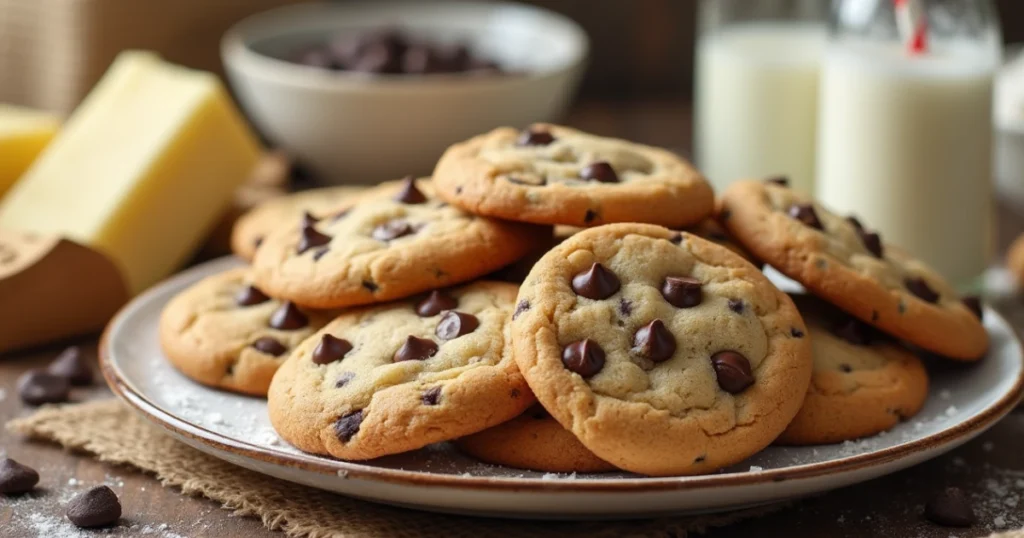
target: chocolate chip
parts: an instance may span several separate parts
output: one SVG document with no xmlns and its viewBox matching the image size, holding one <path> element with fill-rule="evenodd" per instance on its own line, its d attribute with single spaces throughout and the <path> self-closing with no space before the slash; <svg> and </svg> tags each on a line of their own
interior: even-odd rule
<svg viewBox="0 0 1024 538">
<path fill-rule="evenodd" d="M 311 227 L 315 225 L 320 219 L 311 214 L 309 211 L 304 211 L 302 219 L 302 227 Z"/>
<path fill-rule="evenodd" d="M 679 308 L 688 308 L 693 307 L 701 303 L 702 297 L 701 282 L 695 278 L 685 277 L 667 277 L 662 285 L 661 290 L 663 297 L 671 304 Z"/>
<path fill-rule="evenodd" d="M 87 386 L 92 384 L 94 379 L 93 370 L 88 359 L 85 358 L 78 346 L 72 346 L 67 348 L 47 367 L 47 371 L 51 374 L 66 378 L 72 386 Z"/>
<path fill-rule="evenodd" d="M 776 176 L 765 179 L 765 182 L 777 185 L 784 187 L 789 187 L 789 178 L 785 176 Z"/>
<path fill-rule="evenodd" d="M 39 475 L 37 471 L 10 458 L 5 458 L 0 463 L 0 493 L 5 494 L 15 494 L 24 493 L 32 490 L 39 481 Z"/>
<path fill-rule="evenodd" d="M 962 298 L 962 302 L 979 320 L 983 320 L 983 309 L 980 297 L 976 296 L 967 296 Z"/>
<path fill-rule="evenodd" d="M 517 141 L 517 146 L 545 146 L 553 142 L 556 139 L 547 130 L 538 130 L 530 129 L 522 132 Z"/>
<path fill-rule="evenodd" d="M 819 230 L 823 230 L 823 226 L 817 215 L 813 205 L 809 204 L 798 204 L 790 207 L 788 211 L 789 216 L 799 221 L 805 225 Z"/>
<path fill-rule="evenodd" d="M 856 217 L 851 215 L 852 216 L 848 216 L 846 220 L 859 232 L 864 231 L 864 228 L 861 222 Z"/>
<path fill-rule="evenodd" d="M 295 330 L 303 328 L 308 325 L 308 319 L 292 301 L 286 301 L 272 313 L 268 324 L 273 328 L 281 330 Z"/>
<path fill-rule="evenodd" d="M 439 290 L 433 290 L 428 296 L 415 305 L 415 310 L 418 316 L 424 317 L 428 317 L 436 315 L 445 310 L 452 310 L 458 306 L 458 300 L 444 292 Z"/>
<path fill-rule="evenodd" d="M 965 493 L 957 487 L 946 487 L 931 498 L 925 505 L 925 517 L 938 525 L 953 527 L 968 527 L 976 523 L 976 517 Z"/>
<path fill-rule="evenodd" d="M 251 346 L 262 353 L 273 356 L 280 356 L 286 353 L 288 350 L 286 346 L 276 339 L 271 337 L 261 337 L 254 341 Z"/>
<path fill-rule="evenodd" d="M 588 181 L 595 181 L 603 183 L 618 183 L 619 179 L 616 172 L 609 162 L 603 161 L 597 161 L 583 168 L 580 173 L 581 179 Z"/>
<path fill-rule="evenodd" d="M 338 418 L 334 425 L 334 431 L 339 440 L 343 442 L 347 442 L 358 433 L 363 419 L 363 410 L 348 413 Z"/>
<path fill-rule="evenodd" d="M 661 320 L 656 319 L 638 330 L 634 335 L 633 344 L 634 352 L 654 362 L 662 362 L 671 358 L 676 349 L 676 342 L 674 337 Z"/>
<path fill-rule="evenodd" d="M 676 245 L 680 245 L 681 244 L 683 239 L 683 235 L 680 233 L 676 233 L 671 237 L 669 239 L 670 242 Z"/>
<path fill-rule="evenodd" d="M 859 231 L 860 238 L 865 247 L 871 254 L 877 258 L 883 258 L 883 246 L 879 234 L 874 232 Z"/>
<path fill-rule="evenodd" d="M 449 310 L 443 315 L 438 323 L 435 330 L 435 334 L 440 338 L 444 340 L 451 340 L 473 332 L 479 325 L 479 319 L 470 314 Z"/>
<path fill-rule="evenodd" d="M 574 276 L 571 281 L 572 288 L 578 295 L 595 300 L 600 300 L 609 297 L 615 293 L 620 289 L 620 282 L 616 275 L 599 263 L 593 263 L 589 269 Z"/>
<path fill-rule="evenodd" d="M 589 209 L 585 212 L 584 219 L 584 223 L 589 223 L 593 221 L 597 216 L 597 213 L 594 211 Z"/>
<path fill-rule="evenodd" d="M 372 293 L 378 290 L 379 286 L 372 281 L 367 280 L 363 280 L 361 284 L 363 287 Z"/>
<path fill-rule="evenodd" d="M 744 310 L 744 301 L 740 299 L 730 298 L 727 303 L 729 309 L 735 313 L 742 314 Z"/>
<path fill-rule="evenodd" d="M 117 496 L 108 486 L 96 486 L 76 496 L 68 503 L 66 513 L 68 519 L 77 526 L 83 528 L 91 528 L 107 526 L 116 523 L 121 516 L 122 508 Z"/>
<path fill-rule="evenodd" d="M 442 386 L 437 386 L 426 390 L 422 393 L 421 398 L 421 402 L 425 405 L 429 405 L 431 406 L 439 404 L 441 394 Z"/>
<path fill-rule="evenodd" d="M 399 349 L 395 353 L 393 357 L 393 362 L 399 362 L 413 360 L 425 360 L 435 355 L 438 351 L 439 347 L 434 341 L 410 335 Z"/>
<path fill-rule="evenodd" d="M 871 330 L 867 325 L 854 318 L 849 318 L 836 325 L 834 329 L 834 333 L 841 338 L 854 345 L 865 346 L 871 343 Z"/>
<path fill-rule="evenodd" d="M 853 370 L 852 366 L 844 363 L 839 365 L 839 368 L 841 372 L 846 373 L 851 373 Z"/>
<path fill-rule="evenodd" d="M 320 259 L 329 251 L 329 247 L 325 247 L 318 248 L 318 249 L 314 251 L 312 258 L 314 262 Z"/>
<path fill-rule="evenodd" d="M 356 374 L 352 372 L 343 372 L 338 377 L 335 382 L 335 388 L 341 388 L 345 386 L 352 380 L 356 377 Z"/>
<path fill-rule="evenodd" d="M 331 237 L 316 230 L 313 225 L 306 223 L 302 225 L 300 241 L 297 248 L 297 254 L 301 255 L 308 250 L 317 247 L 325 245 L 330 242 Z"/>
<path fill-rule="evenodd" d="M 378 226 L 372 230 L 371 235 L 374 239 L 381 241 L 390 241 L 408 235 L 412 234 L 416 231 L 409 222 L 403 219 L 393 219 Z"/>
<path fill-rule="evenodd" d="M 324 333 L 311 356 L 313 363 L 321 365 L 327 364 L 341 360 L 353 349 L 353 345 L 348 341 L 344 339 L 338 338 L 330 334 Z"/>
<path fill-rule="evenodd" d="M 606 355 L 603 349 L 595 342 L 589 339 L 585 339 L 568 345 L 563 349 L 562 360 L 564 367 L 571 371 L 576 373 L 585 378 L 591 377 L 599 372 L 604 367 Z"/>
<path fill-rule="evenodd" d="M 932 289 L 923 278 L 917 277 L 905 279 L 904 284 L 911 293 L 921 299 L 929 303 L 936 303 L 939 298 L 939 294 Z"/>
<path fill-rule="evenodd" d="M 801 338 L 805 335 L 803 331 L 799 329 L 794 327 L 795 328 L 791 328 L 791 336 L 795 338 Z"/>
<path fill-rule="evenodd" d="M 263 303 L 271 299 L 257 287 L 249 285 L 239 291 L 235 297 L 235 301 L 238 306 L 251 306 Z"/>
<path fill-rule="evenodd" d="M 18 381 L 18 390 L 21 400 L 25 403 L 31 405 L 41 405 L 47 403 L 59 403 L 68 401 L 70 390 L 70 384 L 67 378 L 49 373 L 41 369 L 33 369 L 21 375 Z"/>
<path fill-rule="evenodd" d="M 625 298 L 621 298 L 619 302 L 619 310 L 620 314 L 627 317 L 631 315 L 633 307 L 632 302 Z"/>
<path fill-rule="evenodd" d="M 712 364 L 716 374 L 718 384 L 724 391 L 734 394 L 741 392 L 751 385 L 754 381 L 749 361 L 741 354 L 735 351 L 726 350 L 715 353 L 711 358 Z"/>
<path fill-rule="evenodd" d="M 511 319 L 515 320 L 518 316 L 524 312 L 528 311 L 530 308 L 530 303 L 525 299 L 518 302 L 515 309 Z"/>
<path fill-rule="evenodd" d="M 427 198 L 416 186 L 416 179 L 411 175 L 404 178 L 401 188 L 398 193 L 394 196 L 394 200 L 406 204 L 421 204 L 426 202 Z"/>
</svg>

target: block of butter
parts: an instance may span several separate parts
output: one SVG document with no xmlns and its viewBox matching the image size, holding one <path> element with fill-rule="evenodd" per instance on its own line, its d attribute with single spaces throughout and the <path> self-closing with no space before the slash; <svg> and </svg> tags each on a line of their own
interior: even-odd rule
<svg viewBox="0 0 1024 538">
<path fill-rule="evenodd" d="M 122 53 L 32 166 L 0 202 L 0 228 L 60 236 L 96 250 L 110 259 L 120 271 L 132 295 L 169 275 L 192 255 L 229 203 L 236 188 L 248 178 L 262 150 L 216 76 L 168 64 L 153 53 L 130 51 Z"/>
<path fill-rule="evenodd" d="M 55 135 L 60 125 L 60 118 L 54 114 L 0 103 L 0 198 L 26 170 Z"/>
</svg>

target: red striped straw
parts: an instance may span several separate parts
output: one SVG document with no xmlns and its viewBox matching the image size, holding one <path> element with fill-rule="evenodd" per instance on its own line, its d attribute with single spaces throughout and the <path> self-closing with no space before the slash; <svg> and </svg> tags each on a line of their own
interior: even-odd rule
<svg viewBox="0 0 1024 538">
<path fill-rule="evenodd" d="M 901 38 L 907 51 L 912 55 L 919 55 L 927 52 L 927 22 L 924 9 L 921 0 L 893 0 L 896 16 L 897 27 Z"/>
</svg>

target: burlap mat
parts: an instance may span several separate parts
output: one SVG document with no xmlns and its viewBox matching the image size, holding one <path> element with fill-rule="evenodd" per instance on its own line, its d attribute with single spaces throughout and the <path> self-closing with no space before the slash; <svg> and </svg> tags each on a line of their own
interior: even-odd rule
<svg viewBox="0 0 1024 538">
<path fill-rule="evenodd" d="M 668 518 L 622 522 L 535 522 L 440 515 L 373 504 L 282 481 L 242 469 L 202 453 L 175 440 L 116 400 L 101 401 L 44 408 L 30 416 L 8 422 L 8 429 L 29 437 L 54 441 L 67 448 L 86 451 L 106 462 L 130 465 L 154 474 L 164 486 L 179 487 L 185 494 L 205 496 L 220 503 L 236 515 L 258 517 L 270 529 L 283 531 L 289 536 L 319 538 L 333 537 L 358 538 L 380 537 L 411 538 L 443 536 L 453 538 L 487 536 L 534 537 L 650 537 L 681 538 L 707 529 L 779 510 L 781 505 L 716 515 Z"/>
</svg>

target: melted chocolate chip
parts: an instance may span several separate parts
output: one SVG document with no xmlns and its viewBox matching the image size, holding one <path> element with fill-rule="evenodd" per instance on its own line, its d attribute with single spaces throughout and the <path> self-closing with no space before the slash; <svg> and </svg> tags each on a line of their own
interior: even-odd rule
<svg viewBox="0 0 1024 538">
<path fill-rule="evenodd" d="M 429 405 L 431 406 L 439 404 L 441 394 L 442 386 L 437 386 L 428 389 L 422 393 L 421 398 L 421 402 L 425 405 Z"/>
<path fill-rule="evenodd" d="M 345 386 L 352 380 L 356 377 L 356 374 L 352 372 L 343 372 L 338 377 L 335 382 L 335 388 L 341 388 Z"/>
<path fill-rule="evenodd" d="M 656 319 L 638 330 L 634 335 L 633 344 L 634 352 L 654 362 L 662 362 L 672 357 L 676 349 L 676 342 L 674 337 L 661 320 Z"/>
<path fill-rule="evenodd" d="M 26 372 L 20 376 L 17 386 L 19 395 L 23 402 L 30 405 L 41 405 L 47 403 L 59 403 L 68 401 L 70 393 L 70 384 L 67 378 L 49 373 L 41 369 L 34 369 Z"/>
<path fill-rule="evenodd" d="M 865 346 L 870 344 L 871 340 L 871 328 L 858 320 L 853 318 L 849 318 L 835 326 L 834 333 L 841 338 L 854 345 Z"/>
<path fill-rule="evenodd" d="M 729 309 L 734 312 L 738 314 L 742 314 L 744 310 L 744 301 L 740 299 L 730 298 L 727 303 Z"/>
<path fill-rule="evenodd" d="M 626 317 L 630 316 L 632 312 L 633 306 L 632 302 L 628 299 L 622 298 L 619 302 L 619 306 L 618 308 L 621 315 Z"/>
<path fill-rule="evenodd" d="M 449 310 L 443 314 L 435 330 L 435 334 L 440 338 L 444 340 L 451 340 L 473 332 L 479 325 L 479 319 L 470 314 Z"/>
<path fill-rule="evenodd" d="M 308 250 L 317 247 L 325 245 L 330 242 L 331 237 L 316 230 L 313 225 L 306 223 L 302 226 L 300 241 L 297 248 L 297 254 L 301 255 Z"/>
<path fill-rule="evenodd" d="M 334 425 L 334 431 L 339 440 L 343 442 L 347 442 L 358 433 L 363 419 L 363 411 L 361 410 L 349 413 L 338 418 Z"/>
<path fill-rule="evenodd" d="M 514 312 L 511 319 L 515 320 L 520 314 L 529 310 L 531 305 L 528 301 L 524 299 L 518 302 Z"/>
<path fill-rule="evenodd" d="M 922 277 L 906 278 L 904 283 L 908 290 L 914 295 L 928 303 L 936 303 L 939 298 L 939 294 L 932 289 Z"/>
<path fill-rule="evenodd" d="M 394 198 L 395 201 L 406 204 L 421 204 L 426 202 L 427 198 L 416 186 L 416 180 L 412 175 L 404 177 L 401 188 Z"/>
<path fill-rule="evenodd" d="M 616 275 L 599 263 L 593 263 L 591 267 L 587 270 L 574 276 L 571 281 L 572 289 L 579 295 L 594 300 L 601 300 L 611 296 L 620 289 L 620 282 Z"/>
<path fill-rule="evenodd" d="M 789 187 L 789 178 L 785 176 L 776 176 L 765 179 L 765 182 L 777 185 L 784 187 Z"/>
<path fill-rule="evenodd" d="M 801 338 L 803 337 L 805 333 L 801 330 L 797 328 L 793 327 L 795 328 L 791 328 L 791 336 L 795 338 Z"/>
<path fill-rule="evenodd" d="M 257 287 L 249 285 L 239 291 L 235 297 L 235 301 L 238 306 L 251 306 L 263 303 L 271 299 Z"/>
<path fill-rule="evenodd" d="M 962 302 L 979 320 L 983 320 L 983 309 L 980 297 L 976 296 L 967 296 L 962 298 Z"/>
<path fill-rule="evenodd" d="M 88 359 L 86 359 L 78 346 L 72 346 L 67 348 L 47 367 L 47 371 L 51 374 L 66 378 L 72 386 L 87 386 L 92 384 L 94 379 L 93 370 Z"/>
<path fill-rule="evenodd" d="M 268 324 L 273 328 L 281 330 L 295 330 L 303 328 L 308 325 L 308 319 L 292 301 L 286 301 L 272 313 Z"/>
<path fill-rule="evenodd" d="M 393 357 L 393 362 L 399 362 L 413 360 L 425 360 L 435 355 L 438 351 L 439 347 L 434 341 L 410 335 L 399 349 L 395 353 Z"/>
<path fill-rule="evenodd" d="M 670 236 L 669 241 L 674 244 L 679 245 L 681 244 L 683 239 L 683 235 L 680 233 L 676 233 L 671 237 Z"/>
<path fill-rule="evenodd" d="M 428 296 L 415 305 L 415 310 L 418 316 L 424 317 L 428 317 L 436 315 L 445 310 L 451 310 L 457 307 L 458 303 L 457 299 L 440 290 L 433 290 Z"/>
<path fill-rule="evenodd" d="M 271 337 L 260 337 L 251 344 L 252 347 L 261 352 L 273 356 L 280 356 L 286 353 L 288 350 L 286 346 L 276 339 Z"/>
<path fill-rule="evenodd" d="M 789 216 L 799 221 L 805 225 L 814 229 L 823 230 L 823 226 L 817 215 L 813 205 L 809 204 L 799 204 L 790 207 L 788 211 Z"/>
<path fill-rule="evenodd" d="M 366 289 L 372 293 L 378 290 L 379 286 L 374 283 L 373 281 L 365 280 L 360 284 Z"/>
<path fill-rule="evenodd" d="M 671 304 L 679 308 L 688 308 L 693 307 L 701 303 L 702 297 L 701 282 L 695 278 L 685 277 L 666 277 L 661 288 L 661 292 L 664 298 Z"/>
<path fill-rule="evenodd" d="M 37 471 L 10 458 L 5 458 L 0 463 L 0 494 L 18 494 L 27 492 L 32 490 L 39 481 L 39 475 Z"/>
<path fill-rule="evenodd" d="M 414 227 L 407 221 L 403 219 L 394 219 L 377 226 L 372 230 L 371 235 L 374 239 L 381 241 L 390 241 L 408 235 L 415 233 Z"/>
<path fill-rule="evenodd" d="M 850 215 L 852 216 L 848 216 L 846 220 L 859 232 L 864 231 L 864 227 L 857 217 Z"/>
<path fill-rule="evenodd" d="M 302 219 L 302 227 L 311 227 L 315 225 L 320 219 L 311 214 L 309 211 L 304 211 Z"/>
<path fill-rule="evenodd" d="M 595 181 L 603 183 L 618 183 L 619 179 L 616 172 L 609 162 L 603 161 L 597 161 L 583 168 L 580 173 L 581 179 L 588 181 Z"/>
<path fill-rule="evenodd" d="M 562 358 L 563 365 L 569 370 L 576 373 L 585 378 L 591 377 L 599 372 L 604 367 L 606 355 L 603 349 L 595 342 L 589 339 L 586 339 L 570 344 L 563 349 Z"/>
<path fill-rule="evenodd" d="M 74 497 L 68 504 L 66 512 L 68 519 L 77 526 L 83 528 L 93 528 L 111 525 L 117 522 L 121 515 L 122 509 L 117 495 L 107 486 L 96 486 Z"/>
<path fill-rule="evenodd" d="M 861 240 L 867 250 L 875 257 L 881 259 L 883 256 L 883 246 L 879 234 L 874 232 L 859 231 L 859 235 Z"/>
<path fill-rule="evenodd" d="M 325 333 L 311 355 L 312 363 L 323 365 L 342 360 L 354 347 L 348 340 L 338 338 L 330 334 Z"/>
<path fill-rule="evenodd" d="M 946 487 L 931 498 L 925 505 L 925 515 L 927 519 L 942 526 L 959 527 L 968 527 L 976 523 L 976 517 L 967 497 L 961 489 L 954 487 Z"/>
<path fill-rule="evenodd" d="M 593 221 L 597 216 L 597 213 L 594 211 L 589 209 L 585 211 L 584 219 L 584 223 L 589 223 Z"/>
<path fill-rule="evenodd" d="M 755 382 L 748 359 L 736 351 L 726 350 L 715 353 L 711 358 L 719 386 L 727 392 L 734 394 L 741 392 Z"/>
<path fill-rule="evenodd" d="M 541 130 L 530 129 L 522 132 L 517 141 L 517 146 L 544 146 L 551 143 L 556 139 L 547 130 Z"/>
</svg>

